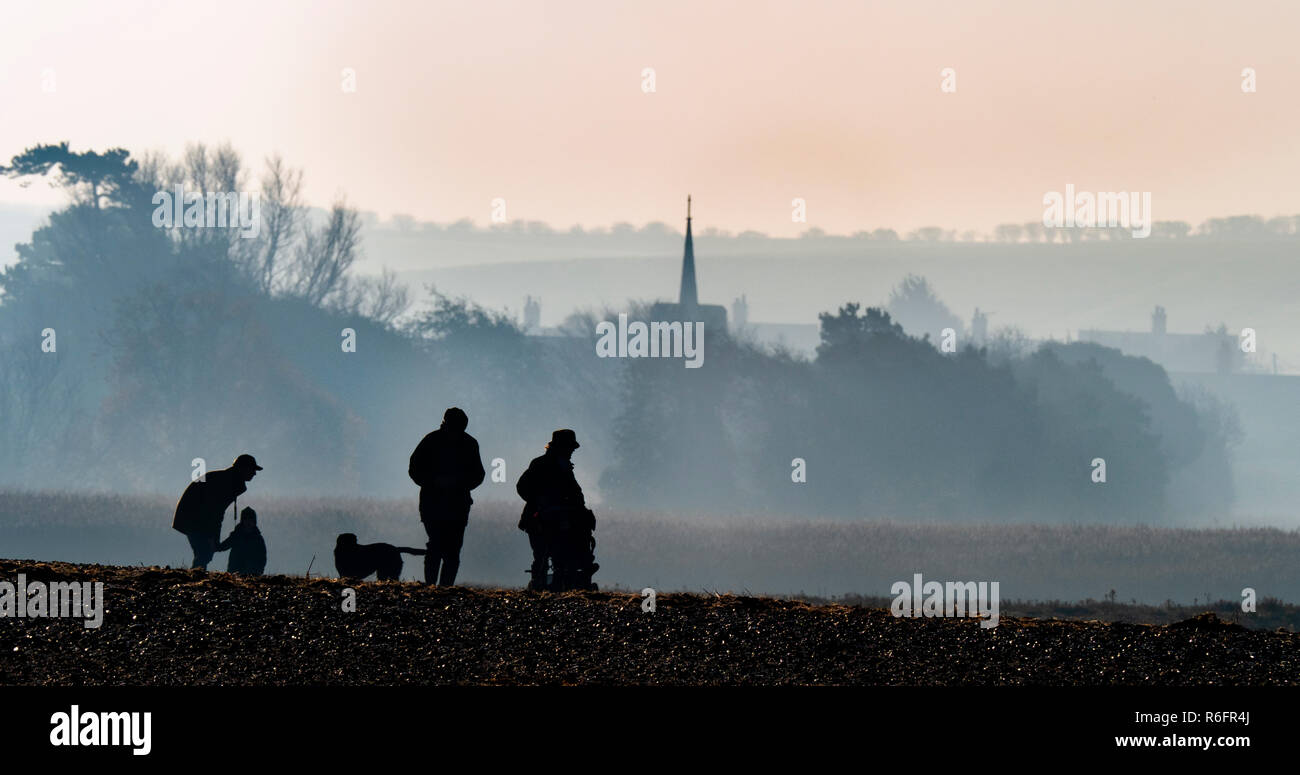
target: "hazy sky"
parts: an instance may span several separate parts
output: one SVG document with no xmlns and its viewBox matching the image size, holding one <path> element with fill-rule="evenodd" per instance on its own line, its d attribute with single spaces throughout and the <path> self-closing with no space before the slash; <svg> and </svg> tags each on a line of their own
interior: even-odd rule
<svg viewBox="0 0 1300 775">
<path fill-rule="evenodd" d="M 277 2 L 172 3 L 133 1 L 7 3 L 0 59 L 0 160 L 34 143 L 68 140 L 77 148 L 181 151 L 187 141 L 230 142 L 254 163 L 276 150 L 305 171 L 308 200 L 322 206 L 341 193 L 359 208 L 444 222 L 467 217 L 485 225 L 493 198 L 505 198 L 508 218 L 546 221 L 558 227 L 681 220 L 685 194 L 694 194 L 699 225 L 791 236 L 813 225 L 838 234 L 885 226 L 903 231 L 925 225 L 985 231 L 1000 222 L 1040 221 L 1047 190 L 1150 191 L 1155 219 L 1197 221 L 1220 214 L 1300 214 L 1300 59 L 1295 56 L 1300 4 L 1292 2 L 823 2 L 488 2 Z M 60 202 L 49 190 L 0 181 L 0 202 Z M 791 222 L 791 199 L 807 200 L 808 223 Z M 1256 68 L 1258 92 L 1243 94 L 1241 70 Z M 957 92 L 941 93 L 941 69 L 955 68 Z M 356 93 L 341 89 L 342 69 L 356 69 Z M 656 92 L 642 92 L 642 70 L 655 69 Z M 42 90 L 45 69 L 54 70 L 54 92 Z"/>
</svg>

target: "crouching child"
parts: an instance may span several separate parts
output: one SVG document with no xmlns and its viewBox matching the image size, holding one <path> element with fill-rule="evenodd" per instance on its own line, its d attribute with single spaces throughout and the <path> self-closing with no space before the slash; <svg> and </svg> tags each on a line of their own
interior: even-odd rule
<svg viewBox="0 0 1300 775">
<path fill-rule="evenodd" d="M 257 514 L 253 509 L 247 507 L 242 510 L 239 522 L 230 535 L 216 546 L 218 551 L 230 551 L 227 568 L 227 572 L 249 575 L 262 575 L 265 568 L 267 555 L 265 542 L 257 524 Z"/>
</svg>

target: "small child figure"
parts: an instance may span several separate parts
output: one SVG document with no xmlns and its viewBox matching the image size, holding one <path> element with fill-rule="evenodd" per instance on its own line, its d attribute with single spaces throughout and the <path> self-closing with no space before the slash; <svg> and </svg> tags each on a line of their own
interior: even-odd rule
<svg viewBox="0 0 1300 775">
<path fill-rule="evenodd" d="M 247 507 L 242 510 L 239 522 L 229 536 L 217 545 L 217 551 L 231 550 L 226 572 L 250 575 L 262 575 L 266 564 L 266 544 L 257 526 L 257 514 L 252 508 Z"/>
</svg>

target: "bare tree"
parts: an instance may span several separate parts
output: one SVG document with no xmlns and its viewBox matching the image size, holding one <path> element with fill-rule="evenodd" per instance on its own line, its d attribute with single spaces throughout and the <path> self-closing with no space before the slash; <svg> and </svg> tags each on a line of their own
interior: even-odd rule
<svg viewBox="0 0 1300 775">
<path fill-rule="evenodd" d="M 378 278 L 371 277 L 343 278 L 333 297 L 331 309 L 345 314 L 362 316 L 386 326 L 391 326 L 394 320 L 406 311 L 410 305 L 409 289 L 398 280 L 396 273 L 385 267 Z"/>
<path fill-rule="evenodd" d="M 304 220 L 305 208 L 301 202 L 303 171 L 288 168 L 280 155 L 267 158 L 261 193 L 261 211 L 262 223 L 256 252 L 246 268 L 255 285 L 264 293 L 272 293 L 284 269 L 279 258 L 292 248 Z"/>
<path fill-rule="evenodd" d="M 167 186 L 170 173 L 170 162 L 166 155 L 160 151 L 154 150 L 142 153 L 136 160 L 138 165 L 135 172 L 135 179 L 139 184 L 152 191 L 161 190 Z"/>
<path fill-rule="evenodd" d="M 1289 236 L 1293 233 L 1291 217 L 1280 216 L 1269 219 L 1266 223 L 1265 226 L 1270 233 L 1280 236 Z"/>
<path fill-rule="evenodd" d="M 285 293 L 302 298 L 315 305 L 321 306 L 346 285 L 345 278 L 359 252 L 360 214 L 341 200 L 333 205 L 327 223 L 318 229 L 306 228 L 290 265 L 286 268 Z"/>
<path fill-rule="evenodd" d="M 371 281 L 371 288 L 364 313 L 368 317 L 385 325 L 391 325 L 394 320 L 406 311 L 410 304 L 409 288 L 398 281 L 396 273 L 384 267 L 379 278 Z"/>
<path fill-rule="evenodd" d="M 923 276 L 908 274 L 891 292 L 886 308 L 890 316 L 912 336 L 928 335 L 936 342 L 945 328 L 951 327 L 959 335 L 964 334 L 964 324 L 938 297 L 932 287 Z"/>
<path fill-rule="evenodd" d="M 1022 227 L 1018 224 L 1001 224 L 996 227 L 995 234 L 998 241 L 1003 242 L 1019 242 L 1022 232 Z"/>
<path fill-rule="evenodd" d="M 1035 342 L 1021 329 L 1015 326 L 1004 326 L 996 330 L 987 340 L 986 345 L 990 358 L 996 362 L 1003 362 L 1024 357 L 1030 353 L 1035 347 Z"/>
<path fill-rule="evenodd" d="M 187 200 L 193 194 L 203 199 L 200 205 L 205 212 L 204 228 L 180 228 L 173 231 L 174 236 L 182 245 L 202 248 L 215 258 L 241 263 L 241 253 L 250 249 L 239 237 L 240 225 L 236 218 L 229 217 L 223 228 L 217 228 L 217 201 L 208 199 L 208 194 L 236 194 L 242 190 L 245 178 L 241 158 L 228 142 L 211 149 L 203 143 L 195 143 L 187 146 L 179 163 L 171 166 L 164 174 L 161 161 L 155 161 L 155 176 L 162 189 L 169 189 L 178 185 L 183 186 Z M 182 201 L 179 206 L 186 211 L 193 205 L 192 201 Z"/>
<path fill-rule="evenodd" d="M 1152 231 L 1153 235 L 1160 239 L 1183 239 L 1187 237 L 1191 230 L 1190 224 L 1180 221 L 1160 221 L 1153 224 Z"/>
</svg>

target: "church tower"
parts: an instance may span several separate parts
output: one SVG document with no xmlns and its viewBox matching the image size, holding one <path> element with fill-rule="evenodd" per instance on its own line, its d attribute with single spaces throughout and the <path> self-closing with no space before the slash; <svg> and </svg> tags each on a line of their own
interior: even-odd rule
<svg viewBox="0 0 1300 775">
<path fill-rule="evenodd" d="M 698 306 L 698 295 L 696 281 L 693 247 L 691 207 L 691 198 L 688 194 L 687 207 L 686 231 L 679 300 L 679 304 L 683 310 L 692 310 Z"/>
<path fill-rule="evenodd" d="M 688 194 L 687 205 L 687 219 L 679 297 L 677 302 L 658 302 L 652 305 L 651 313 L 655 321 L 690 321 L 703 323 L 708 330 L 725 336 L 727 331 L 727 309 L 720 305 L 699 303 L 692 230 L 691 198 Z"/>
</svg>

